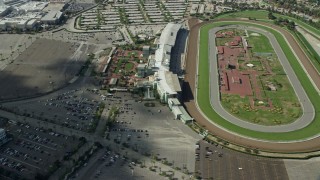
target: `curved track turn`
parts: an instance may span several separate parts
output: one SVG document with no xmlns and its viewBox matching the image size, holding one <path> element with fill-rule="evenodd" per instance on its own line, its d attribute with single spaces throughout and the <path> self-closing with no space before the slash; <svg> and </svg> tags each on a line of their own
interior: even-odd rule
<svg viewBox="0 0 320 180">
<path fill-rule="evenodd" d="M 198 34 L 201 26 L 212 22 L 197 23 L 197 19 L 191 19 L 189 22 L 190 31 L 188 41 L 188 47 L 186 61 L 186 71 L 184 88 L 183 97 L 184 103 L 188 111 L 191 115 L 197 122 L 199 124 L 204 127 L 213 134 L 226 140 L 232 143 L 248 147 L 262 149 L 266 151 L 277 152 L 284 152 L 288 153 L 297 152 L 306 152 L 315 151 L 320 149 L 320 137 L 305 141 L 301 142 L 289 143 L 265 142 L 242 137 L 231 133 L 221 129 L 210 122 L 198 111 L 195 100 L 195 87 L 196 77 L 195 75 L 197 71 L 196 66 L 197 68 L 198 40 Z M 280 27 L 263 22 L 253 22 L 260 25 L 267 26 L 276 30 L 282 33 L 301 62 L 306 70 L 308 71 L 309 75 L 312 79 L 314 84 L 320 89 L 320 76 L 316 69 L 312 65 L 308 58 L 290 33 Z M 253 23 L 252 21 L 244 20 L 237 20 L 240 21 Z M 227 19 L 225 20 L 219 20 L 222 21 L 226 21 L 231 19 Z"/>
<path fill-rule="evenodd" d="M 314 108 L 310 100 L 293 70 L 287 58 L 281 48 L 274 35 L 262 29 L 249 26 L 227 25 L 229 26 L 217 27 L 209 30 L 209 54 L 210 68 L 210 76 L 210 99 L 211 105 L 216 112 L 222 117 L 226 120 L 236 125 L 244 128 L 253 130 L 261 132 L 288 132 L 293 131 L 304 128 L 312 122 L 315 116 Z M 226 111 L 221 104 L 220 97 L 220 92 L 218 76 L 217 51 L 215 41 L 215 35 L 217 31 L 230 28 L 240 28 L 245 29 L 256 32 L 262 34 L 268 38 L 276 54 L 284 69 L 291 84 L 294 89 L 297 96 L 302 106 L 303 112 L 302 116 L 293 122 L 289 124 L 280 125 L 274 126 L 268 126 L 251 123 L 240 119 Z"/>
</svg>

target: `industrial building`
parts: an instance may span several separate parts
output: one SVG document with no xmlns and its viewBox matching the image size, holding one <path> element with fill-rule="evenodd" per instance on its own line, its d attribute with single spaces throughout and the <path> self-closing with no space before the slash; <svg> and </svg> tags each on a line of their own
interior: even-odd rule
<svg viewBox="0 0 320 180">
<path fill-rule="evenodd" d="M 46 24 L 55 24 L 59 23 L 60 19 L 61 20 L 63 13 L 59 11 L 51 11 L 49 12 L 44 16 L 41 18 L 41 22 L 45 23 Z"/>
<path fill-rule="evenodd" d="M 9 30 L 18 29 L 23 31 L 28 30 L 33 30 L 38 22 L 38 20 L 37 19 L 21 18 L 11 18 L 7 19 L 1 19 L 0 22 L 0 30 L 5 31 Z"/>
<path fill-rule="evenodd" d="M 18 7 L 15 7 L 19 10 L 22 10 L 26 12 L 38 12 L 43 10 L 49 3 L 47 2 L 40 2 L 34 1 L 30 1 Z"/>
<path fill-rule="evenodd" d="M 6 0 L 3 5 L 0 6 L 0 16 L 3 18 L 0 18 L 0 30 L 4 31 L 17 30 L 23 31 L 28 30 L 33 30 L 41 26 L 39 25 L 43 23 L 48 24 L 58 24 L 63 15 L 61 11 L 65 4 L 56 5 L 56 3 L 50 4 L 49 2 L 29 1 L 10 0 Z"/>
</svg>

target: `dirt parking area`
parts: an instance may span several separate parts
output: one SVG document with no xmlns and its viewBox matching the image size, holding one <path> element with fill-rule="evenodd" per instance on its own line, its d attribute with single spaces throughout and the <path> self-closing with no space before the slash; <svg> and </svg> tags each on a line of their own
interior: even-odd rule
<svg viewBox="0 0 320 180">
<path fill-rule="evenodd" d="M 42 39 L 38 39 L 24 51 L 10 64 L 2 71 L 0 73 L 0 86 L 2 87 L 0 90 L 0 100 L 7 99 L 31 96 L 48 92 L 58 88 L 65 84 L 77 74 L 81 66 L 86 59 L 86 51 L 88 51 L 87 45 L 72 44 L 54 40 Z"/>
<path fill-rule="evenodd" d="M 25 48 L 25 45 L 28 46 L 32 43 L 32 40 L 28 38 L 33 36 L 34 35 L 16 34 L 0 34 L 1 41 L 0 46 L 0 53 L 2 54 L 3 58 L 10 57 L 9 55 L 10 55 L 12 51 L 17 51 L 17 50 L 19 47 L 21 51 L 22 50 Z M 24 44 L 25 43 L 27 44 Z"/>
</svg>

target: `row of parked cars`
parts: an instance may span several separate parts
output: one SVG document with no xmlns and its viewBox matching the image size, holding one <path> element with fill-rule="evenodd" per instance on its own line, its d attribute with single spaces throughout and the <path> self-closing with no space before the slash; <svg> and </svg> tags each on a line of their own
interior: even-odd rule
<svg viewBox="0 0 320 180">
<path fill-rule="evenodd" d="M 20 163 L 16 162 L 15 162 L 8 160 L 8 158 L 1 157 L 0 160 L 0 162 L 2 166 L 6 166 L 8 167 L 16 170 L 22 172 L 25 170 L 25 166 Z"/>
<path fill-rule="evenodd" d="M 86 129 L 90 125 L 94 124 L 95 119 L 95 115 L 99 107 L 99 102 L 96 100 L 83 97 L 85 92 L 80 89 L 74 89 L 60 94 L 53 98 L 48 99 L 44 101 L 44 105 L 54 107 L 49 110 L 53 111 L 49 113 L 53 115 L 58 119 L 65 119 L 59 122 L 63 125 L 69 128 L 80 130 Z M 51 113 L 56 112 L 58 114 Z"/>
</svg>

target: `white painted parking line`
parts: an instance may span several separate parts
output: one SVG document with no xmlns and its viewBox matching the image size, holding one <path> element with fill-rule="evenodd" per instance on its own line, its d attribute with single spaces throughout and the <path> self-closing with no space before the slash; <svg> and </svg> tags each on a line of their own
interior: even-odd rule
<svg viewBox="0 0 320 180">
<path fill-rule="evenodd" d="M 20 159 L 13 158 L 13 157 L 2 154 L 2 156 L 7 157 L 5 158 L 13 159 L 13 160 L 27 165 L 37 169 L 41 169 L 41 168 L 25 162 L 23 161 L 18 160 Z"/>
<path fill-rule="evenodd" d="M 22 139 L 25 141 L 27 141 L 31 143 L 37 144 L 37 145 L 45 147 L 52 150 L 56 151 L 57 149 L 44 145 L 33 141 L 27 140 L 29 139 L 21 138 Z"/>
</svg>

